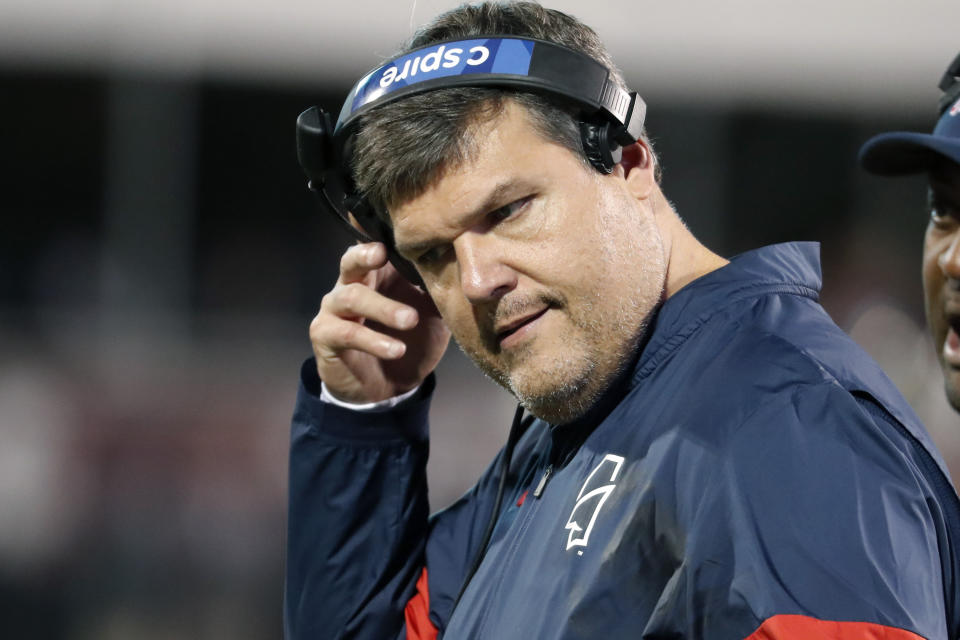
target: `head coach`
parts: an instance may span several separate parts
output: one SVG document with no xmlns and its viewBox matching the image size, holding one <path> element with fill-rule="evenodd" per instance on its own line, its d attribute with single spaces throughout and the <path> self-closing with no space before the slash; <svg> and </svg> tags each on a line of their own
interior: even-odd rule
<svg viewBox="0 0 960 640">
<path fill-rule="evenodd" d="M 338 118 L 311 107 L 297 123 L 299 159 L 320 202 L 360 238 L 340 259 L 340 275 L 309 329 L 315 357 L 305 364 L 292 427 L 284 619 L 287 638 L 595 639 L 687 638 L 948 640 L 960 634 L 960 510 L 943 462 L 917 418 L 878 367 L 837 328 L 817 302 L 821 278 L 816 244 L 787 244 L 764 248 L 725 260 L 702 245 L 685 226 L 659 187 L 657 159 L 644 131 L 645 102 L 627 87 L 594 31 L 567 15 L 529 3 L 489 3 L 452 10 L 419 31 L 404 51 L 364 76 L 349 94 Z M 480 369 L 517 398 L 519 406 L 508 441 L 470 491 L 437 515 L 427 516 L 427 416 L 436 365 L 452 336 Z"/>
<path fill-rule="evenodd" d="M 860 156 L 861 164 L 869 171 L 882 177 L 926 173 L 929 179 L 928 222 L 924 242 L 922 274 L 927 322 L 942 367 L 947 398 L 954 409 L 960 410 L 960 296 L 960 53 L 942 75 L 939 86 L 943 93 L 938 106 L 939 118 L 932 133 L 889 132 L 875 136 L 862 147 Z"/>
</svg>

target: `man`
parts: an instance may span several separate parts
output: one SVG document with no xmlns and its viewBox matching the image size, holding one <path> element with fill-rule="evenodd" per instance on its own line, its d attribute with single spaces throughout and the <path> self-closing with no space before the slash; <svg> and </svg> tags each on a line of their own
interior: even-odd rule
<svg viewBox="0 0 960 640">
<path fill-rule="evenodd" d="M 868 141 L 861 150 L 860 161 L 867 170 L 878 175 L 889 176 L 925 173 L 929 176 L 929 207 L 930 217 L 925 236 L 922 273 L 927 321 L 944 375 L 946 395 L 951 405 L 960 412 L 960 270 L 960 53 L 942 76 L 939 86 L 944 92 L 939 104 L 939 119 L 932 134 L 896 132 L 881 134 Z"/>
<path fill-rule="evenodd" d="M 364 229 L 384 239 L 348 248 L 341 260 L 339 281 L 323 300 L 310 332 L 315 358 L 304 365 L 292 432 L 285 625 L 288 638 L 584 639 L 589 638 L 869 638 L 945 640 L 960 633 L 958 504 L 940 457 L 923 428 L 883 373 L 833 324 L 816 302 L 820 279 L 816 245 L 780 245 L 724 260 L 696 241 L 659 188 L 655 155 L 641 130 L 642 100 L 627 91 L 594 32 L 569 16 L 528 3 L 466 6 L 444 15 L 419 32 L 406 52 L 363 78 L 349 95 L 331 141 L 327 115 L 305 112 L 298 127 L 303 165 L 328 208 L 338 208 L 328 160 L 352 169 L 341 200 Z M 516 418 L 507 444 L 477 484 L 454 505 L 427 519 L 427 410 L 434 387 L 433 370 L 452 335 L 480 369 L 515 395 L 532 420 Z M 395 266 L 422 283 L 422 289 L 403 281 Z M 584 94 L 588 85 L 599 87 L 596 102 Z"/>
</svg>

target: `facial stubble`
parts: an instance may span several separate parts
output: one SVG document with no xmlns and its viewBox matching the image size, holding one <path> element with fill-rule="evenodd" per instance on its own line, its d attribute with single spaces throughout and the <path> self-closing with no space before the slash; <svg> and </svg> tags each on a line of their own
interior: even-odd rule
<svg viewBox="0 0 960 640">
<path fill-rule="evenodd" d="M 608 201 L 598 233 L 601 247 L 600 260 L 605 268 L 591 294 L 572 302 L 558 292 L 547 292 L 523 299 L 504 299 L 492 317 L 515 317 L 523 314 L 524 310 L 542 308 L 545 303 L 550 307 L 549 313 L 563 313 L 572 330 L 556 338 L 564 343 L 547 356 L 551 360 L 536 368 L 530 360 L 537 357 L 531 347 L 523 346 L 510 353 L 503 353 L 491 331 L 482 340 L 483 347 L 475 349 L 457 339 L 458 346 L 487 376 L 510 392 L 532 414 L 553 424 L 567 423 L 585 414 L 634 359 L 638 345 L 646 333 L 650 319 L 662 300 L 666 271 L 666 259 L 658 230 L 649 216 L 633 217 L 634 210 L 611 206 Z M 627 296 L 602 285 L 620 279 L 630 284 Z M 632 233 L 623 233 L 626 224 Z"/>
</svg>

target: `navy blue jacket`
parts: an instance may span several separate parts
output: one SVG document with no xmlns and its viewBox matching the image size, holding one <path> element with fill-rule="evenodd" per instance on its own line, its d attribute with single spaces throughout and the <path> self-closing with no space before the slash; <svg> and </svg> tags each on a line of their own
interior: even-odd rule
<svg viewBox="0 0 960 640">
<path fill-rule="evenodd" d="M 430 379 L 418 397 L 387 413 L 356 413 L 319 401 L 315 365 L 306 363 L 292 428 L 285 620 L 286 638 L 420 638 L 475 639 L 816 638 L 955 639 L 960 637 L 960 505 L 939 454 L 916 416 L 878 366 L 832 322 L 817 302 L 820 278 L 816 244 L 787 244 L 754 251 L 687 285 L 664 303 L 613 408 L 593 423 L 558 427 L 536 420 L 516 445 L 499 518 L 484 559 L 455 610 L 454 601 L 483 533 L 496 492 L 497 459 L 471 490 L 450 507 L 428 518 L 426 473 Z"/>
</svg>

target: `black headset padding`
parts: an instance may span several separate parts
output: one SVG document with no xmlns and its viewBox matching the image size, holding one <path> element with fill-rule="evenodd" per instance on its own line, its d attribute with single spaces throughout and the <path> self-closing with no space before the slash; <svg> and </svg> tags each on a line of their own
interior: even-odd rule
<svg viewBox="0 0 960 640">
<path fill-rule="evenodd" d="M 412 264 L 402 259 L 396 252 L 392 229 L 379 216 L 367 200 L 356 194 L 352 178 L 338 157 L 332 141 L 332 122 L 329 114 L 315 107 L 310 107 L 298 116 L 296 127 L 296 138 L 298 162 L 309 178 L 308 187 L 313 192 L 322 208 L 328 210 L 354 239 L 362 243 L 376 241 L 385 244 L 390 262 L 407 280 L 416 285 L 423 286 L 422 281 Z M 351 215 L 361 228 L 357 229 L 347 216 Z M 352 140 L 347 140 L 347 152 L 352 146 Z"/>
<path fill-rule="evenodd" d="M 579 125 L 584 153 L 592 166 L 604 174 L 610 174 L 619 160 L 620 150 L 619 145 L 611 139 L 611 126 L 609 122 L 602 122 L 587 120 L 580 120 Z"/>
</svg>

